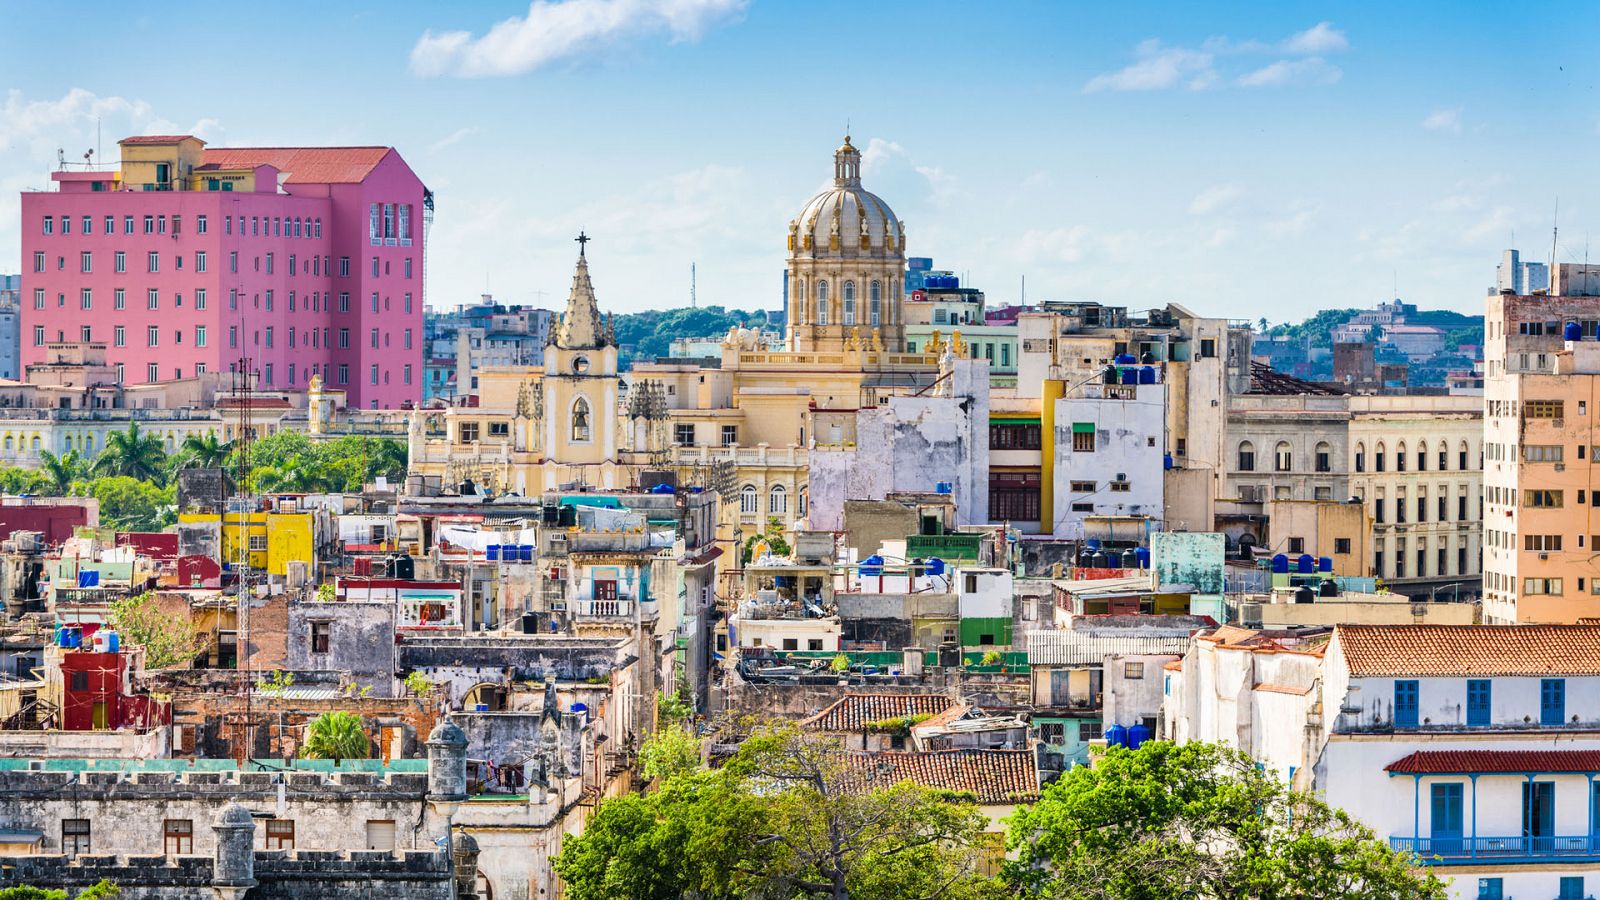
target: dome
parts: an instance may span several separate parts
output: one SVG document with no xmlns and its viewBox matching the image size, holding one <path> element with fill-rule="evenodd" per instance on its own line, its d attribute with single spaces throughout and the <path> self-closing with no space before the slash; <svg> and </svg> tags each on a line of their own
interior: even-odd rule
<svg viewBox="0 0 1600 900">
<path fill-rule="evenodd" d="M 253 817 L 248 809 L 236 802 L 230 802 L 220 811 L 215 820 L 215 824 L 219 827 L 238 826 L 253 826 Z"/>
<path fill-rule="evenodd" d="M 463 747 L 467 746 L 467 739 L 463 731 L 448 718 L 441 721 L 430 734 L 427 740 L 427 744 L 441 744 L 454 747 Z"/>
<path fill-rule="evenodd" d="M 790 251 L 796 255 L 835 257 L 865 257 L 898 258 L 904 251 L 902 224 L 884 200 L 861 187 L 860 172 L 861 154 L 846 135 L 843 145 L 835 153 L 835 185 L 813 197 L 790 224 Z"/>
</svg>

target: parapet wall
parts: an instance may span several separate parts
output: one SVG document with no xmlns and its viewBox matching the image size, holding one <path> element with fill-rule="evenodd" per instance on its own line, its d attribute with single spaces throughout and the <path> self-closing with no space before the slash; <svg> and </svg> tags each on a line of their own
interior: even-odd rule
<svg viewBox="0 0 1600 900">
<path fill-rule="evenodd" d="M 321 852 L 311 851 L 258 851 L 255 855 L 254 876 L 260 884 L 248 894 L 254 900 L 307 900 L 324 897 L 333 900 L 387 900 L 401 897 L 422 900 L 450 900 L 453 877 L 447 854 L 441 850 L 392 853 L 380 851 Z M 72 859 L 58 854 L 0 857 L 0 888 L 21 885 L 76 891 L 104 879 L 119 885 L 122 900 L 216 900 L 211 886 L 215 862 L 208 856 L 82 854 Z"/>
<path fill-rule="evenodd" d="M 37 799 L 92 801 L 123 801 L 191 799 L 202 793 L 208 802 L 219 806 L 233 799 L 248 800 L 275 793 L 280 778 L 292 793 L 303 797 L 310 793 L 319 801 L 331 802 L 364 800 L 421 801 L 427 790 L 426 773 L 388 772 L 381 775 L 367 772 L 247 771 L 144 771 L 127 773 L 114 771 L 12 771 L 0 771 L 0 787 L 11 801 Z"/>
</svg>

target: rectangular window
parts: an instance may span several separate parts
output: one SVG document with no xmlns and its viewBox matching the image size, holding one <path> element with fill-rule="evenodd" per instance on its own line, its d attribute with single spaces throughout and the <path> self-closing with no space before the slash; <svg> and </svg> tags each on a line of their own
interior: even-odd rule
<svg viewBox="0 0 1600 900">
<path fill-rule="evenodd" d="M 378 349 L 380 346 L 380 334 L 379 329 L 374 328 L 370 330 L 370 345 L 372 349 Z"/>
<path fill-rule="evenodd" d="M 341 256 L 339 259 L 339 277 L 344 278 L 350 277 L 350 258 L 347 256 Z"/>
<path fill-rule="evenodd" d="M 391 852 L 395 850 L 396 844 L 396 824 L 394 820 L 369 820 L 366 824 L 366 850 Z"/>
<path fill-rule="evenodd" d="M 1394 725 L 1398 727 L 1415 727 L 1418 723 L 1419 693 L 1419 682 L 1415 680 L 1395 680 L 1394 685 Z"/>
<path fill-rule="evenodd" d="M 118 347 L 122 347 L 126 346 L 126 331 L 125 326 L 121 325 L 114 326 L 114 346 Z"/>
<path fill-rule="evenodd" d="M 412 330 L 408 328 L 403 331 L 403 345 L 404 349 L 412 349 Z"/>
<path fill-rule="evenodd" d="M 147 346 L 152 347 L 159 347 L 159 327 L 152 325 L 147 327 Z"/>
<path fill-rule="evenodd" d="M 203 214 L 197 216 L 196 223 L 196 234 L 206 234 L 208 231 L 208 217 Z"/>
<path fill-rule="evenodd" d="M 1041 426 L 1036 423 L 991 423 L 989 431 L 990 449 L 999 449 L 1038 450 L 1041 446 Z"/>
<path fill-rule="evenodd" d="M 92 273 L 92 252 L 88 251 L 80 251 L 80 273 Z"/>
<path fill-rule="evenodd" d="M 312 622 L 311 627 L 311 652 L 317 654 L 324 654 L 329 652 L 331 636 L 331 622 Z"/>
<path fill-rule="evenodd" d="M 339 339 L 338 344 L 339 348 L 344 349 L 349 347 L 349 328 L 341 328 L 339 331 Z"/>
<path fill-rule="evenodd" d="M 40 288 L 36 288 L 34 292 L 34 309 L 44 309 L 46 305 L 46 293 L 44 289 Z"/>
<path fill-rule="evenodd" d="M 1531 508 L 1561 508 L 1563 504 L 1563 491 L 1553 490 L 1528 489 L 1523 491 L 1524 506 Z"/>
<path fill-rule="evenodd" d="M 195 266 L 196 273 L 205 273 L 207 270 L 207 255 L 205 251 L 196 251 Z"/>
<path fill-rule="evenodd" d="M 735 446 L 738 442 L 738 430 L 736 425 L 723 425 L 721 428 L 721 442 L 723 446 Z"/>
<path fill-rule="evenodd" d="M 147 270 L 150 274 L 159 272 L 159 253 L 155 251 L 150 251 L 147 256 Z"/>
<path fill-rule="evenodd" d="M 1124 679 L 1135 680 L 1143 679 L 1144 675 L 1144 662 L 1124 662 Z"/>
<path fill-rule="evenodd" d="M 1564 418 L 1564 402 L 1559 400 L 1528 400 L 1523 403 L 1523 419 L 1559 419 Z"/>
<path fill-rule="evenodd" d="M 1557 900 L 1585 900 L 1583 876 L 1560 876 L 1558 884 L 1559 890 Z"/>
<path fill-rule="evenodd" d="M 207 307 L 207 290 L 202 288 L 195 291 L 195 308 L 198 310 L 205 310 Z"/>
<path fill-rule="evenodd" d="M 1467 725 L 1472 726 L 1486 726 L 1490 724 L 1490 708 L 1492 692 L 1492 682 L 1488 679 L 1469 679 L 1467 683 Z"/>
<path fill-rule="evenodd" d="M 71 856 L 82 854 L 88 854 L 92 852 L 90 823 L 88 819 L 71 818 L 62 820 L 61 826 L 62 842 L 62 851 L 64 855 Z"/>
<path fill-rule="evenodd" d="M 268 326 L 265 330 L 265 346 L 269 348 L 274 347 L 274 326 Z"/>
<path fill-rule="evenodd" d="M 459 443 L 471 443 L 479 440 L 479 423 L 475 422 L 462 422 L 459 426 Z"/>
<path fill-rule="evenodd" d="M 403 367 L 403 383 L 409 386 L 412 382 L 412 368 L 411 364 L 405 364 Z"/>
<path fill-rule="evenodd" d="M 195 337 L 194 342 L 196 347 L 207 347 L 207 327 L 202 325 L 200 326 L 195 326 Z"/>
<path fill-rule="evenodd" d="M 92 342 L 91 326 L 85 325 L 80 327 L 80 341 L 86 343 Z"/>
<path fill-rule="evenodd" d="M 238 271 L 238 251 L 230 251 L 230 257 L 229 261 L 230 269 L 230 273 L 236 274 Z"/>
<path fill-rule="evenodd" d="M 338 368 L 338 383 L 344 385 L 349 383 L 349 366 L 346 364 L 340 364 Z"/>
<path fill-rule="evenodd" d="M 349 312 L 349 306 L 350 294 L 347 292 L 341 292 L 339 296 L 339 312 L 344 313 Z"/>
<path fill-rule="evenodd" d="M 194 850 L 193 839 L 193 824 L 191 819 L 165 819 L 163 828 L 164 840 L 164 853 L 169 856 L 193 854 Z"/>
<path fill-rule="evenodd" d="M 1072 448 L 1074 452 L 1094 452 L 1096 432 L 1093 423 L 1074 423 L 1072 427 L 1073 431 Z"/>
<path fill-rule="evenodd" d="M 1335 554 L 1350 554 L 1352 543 L 1350 538 L 1336 538 L 1334 550 Z"/>
<path fill-rule="evenodd" d="M 83 310 L 92 310 L 92 289 L 85 288 L 80 290 L 80 308 Z"/>
<path fill-rule="evenodd" d="M 159 310 L 159 293 L 157 289 L 147 289 L 147 310 Z"/>
<path fill-rule="evenodd" d="M 679 446 L 693 446 L 695 442 L 695 425 L 691 423 L 679 423 L 674 426 L 674 437 L 675 443 Z"/>
<path fill-rule="evenodd" d="M 273 818 L 266 821 L 265 826 L 265 850 L 294 850 L 294 822 L 290 820 Z"/>
<path fill-rule="evenodd" d="M 370 383 L 373 385 L 379 385 L 379 364 L 372 364 L 370 368 Z"/>
<path fill-rule="evenodd" d="M 1547 726 L 1561 725 L 1565 723 L 1565 680 L 1561 678 L 1541 678 L 1540 697 L 1540 724 Z"/>
</svg>

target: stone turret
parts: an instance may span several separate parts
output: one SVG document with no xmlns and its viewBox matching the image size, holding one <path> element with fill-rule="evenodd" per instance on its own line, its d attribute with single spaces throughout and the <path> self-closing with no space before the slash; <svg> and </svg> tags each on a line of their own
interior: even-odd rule
<svg viewBox="0 0 1600 900">
<path fill-rule="evenodd" d="M 236 802 L 231 802 L 220 811 L 212 825 L 216 834 L 216 844 L 213 886 L 218 900 L 240 900 L 258 883 L 254 877 L 254 822 L 250 811 Z"/>
<path fill-rule="evenodd" d="M 429 762 L 428 787 L 431 802 L 442 804 L 456 804 L 467 798 L 466 759 L 467 740 L 463 731 L 449 719 L 445 719 L 435 728 L 426 741 Z"/>
<path fill-rule="evenodd" d="M 479 844 L 472 836 L 464 831 L 460 831 L 453 838 L 453 859 L 456 897 L 460 900 L 478 900 L 476 880 L 477 872 L 477 863 L 480 852 Z"/>
</svg>

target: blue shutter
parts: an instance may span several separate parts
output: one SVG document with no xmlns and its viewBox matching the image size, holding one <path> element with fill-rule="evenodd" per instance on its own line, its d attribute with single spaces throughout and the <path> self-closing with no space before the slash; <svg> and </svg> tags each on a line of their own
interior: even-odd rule
<svg viewBox="0 0 1600 900">
<path fill-rule="evenodd" d="M 1416 726 L 1418 722 L 1418 695 L 1419 689 L 1417 680 L 1395 680 L 1394 685 L 1394 725 L 1399 726 Z"/>
<path fill-rule="evenodd" d="M 1472 726 L 1488 726 L 1491 722 L 1491 681 L 1487 679 L 1470 679 L 1467 683 L 1467 725 Z"/>
<path fill-rule="evenodd" d="M 1541 679 L 1540 710 L 1541 714 L 1540 719 L 1542 725 L 1562 725 L 1565 721 L 1564 705 L 1565 685 L 1564 679 L 1556 678 Z"/>
</svg>

